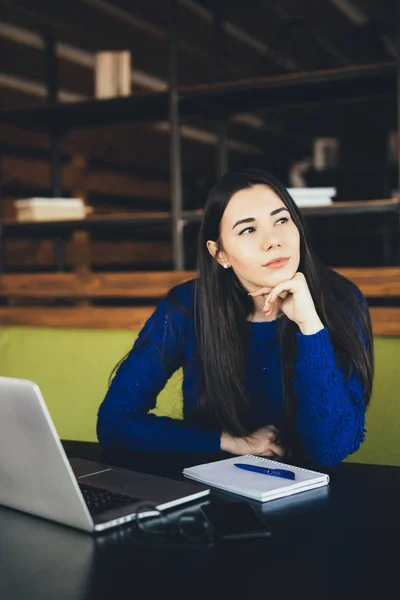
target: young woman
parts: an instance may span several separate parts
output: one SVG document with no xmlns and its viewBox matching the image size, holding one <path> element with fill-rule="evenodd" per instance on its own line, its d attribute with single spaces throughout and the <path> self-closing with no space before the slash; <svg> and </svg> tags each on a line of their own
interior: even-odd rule
<svg viewBox="0 0 400 600">
<path fill-rule="evenodd" d="M 224 175 L 211 191 L 206 204 L 199 239 L 197 278 L 176 287 L 167 294 L 141 331 L 132 349 L 119 365 L 98 414 L 97 431 L 102 446 L 137 451 L 226 451 L 233 454 L 294 457 L 307 456 L 320 465 L 334 465 L 358 449 L 365 436 L 365 412 L 371 396 L 373 369 L 373 350 L 370 318 L 365 300 L 356 286 L 318 261 L 308 245 L 299 211 L 285 187 L 270 173 L 250 169 Z M 183 421 L 147 414 L 155 405 L 157 396 L 175 370 L 183 366 Z"/>
</svg>

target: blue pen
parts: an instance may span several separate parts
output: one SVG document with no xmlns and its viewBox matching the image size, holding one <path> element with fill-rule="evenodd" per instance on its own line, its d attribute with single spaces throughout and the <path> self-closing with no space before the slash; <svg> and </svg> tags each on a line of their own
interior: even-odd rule
<svg viewBox="0 0 400 600">
<path fill-rule="evenodd" d="M 245 470 L 262 474 L 274 476 L 286 479 L 294 480 L 295 476 L 294 472 L 284 469 L 275 468 L 273 469 L 254 465 L 241 463 L 234 463 L 234 466 L 239 468 Z"/>
</svg>

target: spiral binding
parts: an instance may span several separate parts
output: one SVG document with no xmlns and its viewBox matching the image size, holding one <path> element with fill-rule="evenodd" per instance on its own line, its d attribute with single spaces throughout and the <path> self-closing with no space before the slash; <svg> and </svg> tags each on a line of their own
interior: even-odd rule
<svg viewBox="0 0 400 600">
<path fill-rule="evenodd" d="M 267 459 L 263 457 L 255 455 L 249 454 L 248 453 L 247 457 L 250 457 L 260 461 L 268 461 L 269 463 L 273 463 L 277 468 L 281 468 L 286 466 L 290 468 L 292 470 L 300 471 L 311 474 L 314 473 L 320 475 L 320 473 L 307 469 L 299 467 L 292 465 L 285 465 L 285 463 L 278 462 L 268 458 Z"/>
</svg>

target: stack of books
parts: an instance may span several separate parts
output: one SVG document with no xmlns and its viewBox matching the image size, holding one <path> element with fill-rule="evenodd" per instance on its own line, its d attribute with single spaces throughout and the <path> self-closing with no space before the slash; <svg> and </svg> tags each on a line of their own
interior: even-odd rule
<svg viewBox="0 0 400 600">
<path fill-rule="evenodd" d="M 288 192 L 292 197 L 294 201 L 299 208 L 306 207 L 328 206 L 333 202 L 332 198 L 336 195 L 336 188 L 332 187 L 316 187 L 312 188 L 302 187 L 296 188 L 288 188 Z"/>
<path fill-rule="evenodd" d="M 104 99 L 122 96 L 127 96 L 131 95 L 132 86 L 131 61 L 131 55 L 129 51 L 102 51 L 95 54 L 95 97 L 98 99 Z"/>
<path fill-rule="evenodd" d="M 18 221 L 43 221 L 76 220 L 85 218 L 87 214 L 91 209 L 86 207 L 82 199 L 76 198 L 31 198 L 27 199 L 16 200 L 14 204 L 16 209 L 16 217 Z"/>
</svg>

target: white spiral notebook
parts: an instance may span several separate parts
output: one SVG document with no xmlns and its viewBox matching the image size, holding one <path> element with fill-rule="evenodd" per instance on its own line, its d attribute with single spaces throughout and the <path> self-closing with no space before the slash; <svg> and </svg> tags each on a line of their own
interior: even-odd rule
<svg viewBox="0 0 400 600">
<path fill-rule="evenodd" d="M 268 501 L 324 486 L 329 484 L 329 476 L 326 474 L 252 455 L 244 455 L 183 469 L 184 476 L 203 483 L 209 486 L 217 488 L 262 502 Z M 288 479 L 263 472 L 253 472 L 234 465 L 249 465 L 250 469 L 254 467 L 280 471 L 285 470 L 293 474 L 294 479 Z"/>
</svg>

